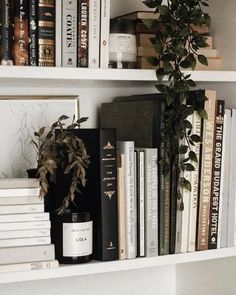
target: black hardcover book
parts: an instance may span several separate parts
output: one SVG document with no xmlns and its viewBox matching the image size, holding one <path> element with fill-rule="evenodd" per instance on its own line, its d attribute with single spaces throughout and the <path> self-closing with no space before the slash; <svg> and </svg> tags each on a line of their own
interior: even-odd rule
<svg viewBox="0 0 236 295">
<path fill-rule="evenodd" d="M 12 47 L 13 45 L 13 4 L 12 0 L 0 0 L 0 23 L 1 53 L 1 65 L 13 65 Z"/>
<path fill-rule="evenodd" d="M 88 49 L 89 43 L 88 45 L 89 35 L 89 0 L 79 0 L 78 3 L 78 67 L 88 67 Z"/>
<path fill-rule="evenodd" d="M 38 64 L 38 53 L 37 55 L 38 50 L 38 46 L 37 29 L 37 23 L 38 25 L 37 18 L 37 14 L 38 0 L 30 0 L 29 3 L 29 62 L 30 66 L 37 66 Z"/>
<path fill-rule="evenodd" d="M 165 154 L 163 139 L 164 133 L 164 123 L 163 116 L 165 108 L 164 97 L 162 94 L 156 94 L 136 95 L 116 98 L 114 102 L 102 104 L 101 111 L 101 127 L 105 128 L 109 127 L 116 128 L 117 132 L 117 140 L 131 140 L 135 141 L 135 146 L 138 147 L 158 148 L 158 158 L 162 159 Z M 158 216 L 158 222 L 159 226 L 158 230 L 159 246 L 159 255 L 169 254 L 169 223 L 170 213 L 168 204 L 170 200 L 166 200 L 164 176 L 162 167 L 159 162 L 158 184 L 159 182 L 158 191 L 158 209 L 159 207 Z"/>
<path fill-rule="evenodd" d="M 41 66 L 55 66 L 55 0 L 38 0 L 38 65 Z"/>
<path fill-rule="evenodd" d="M 212 172 L 212 188 L 211 195 L 210 219 L 209 232 L 208 249 L 217 249 L 218 231 L 219 208 L 220 196 L 220 185 L 222 161 L 222 156 L 223 134 L 224 112 L 224 100 L 217 100 L 216 119 L 214 145 L 213 171 Z"/>
</svg>

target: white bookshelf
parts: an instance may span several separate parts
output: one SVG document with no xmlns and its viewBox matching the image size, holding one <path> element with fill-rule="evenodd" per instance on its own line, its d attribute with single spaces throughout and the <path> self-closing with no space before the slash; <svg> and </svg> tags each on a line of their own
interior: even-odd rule
<svg viewBox="0 0 236 295">
<path fill-rule="evenodd" d="M 182 254 L 170 255 L 153 257 L 149 258 L 141 258 L 119 261 L 113 261 L 105 262 L 93 261 L 89 263 L 77 265 L 62 265 L 58 268 L 54 269 L 17 272 L 0 273 L 0 284 L 20 282 L 31 281 L 54 279 L 70 277 L 76 277 L 99 274 L 124 271 L 129 271 L 137 269 L 151 268 L 156 267 L 170 266 L 196 262 L 194 263 L 200 262 L 231 257 L 236 256 L 236 248 L 224 248 L 226 249 L 221 249 L 188 253 Z"/>
</svg>

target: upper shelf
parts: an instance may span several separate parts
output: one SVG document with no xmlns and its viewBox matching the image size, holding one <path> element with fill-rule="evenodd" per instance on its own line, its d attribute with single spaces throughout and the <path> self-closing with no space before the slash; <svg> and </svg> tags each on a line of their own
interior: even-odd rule
<svg viewBox="0 0 236 295">
<path fill-rule="evenodd" d="M 38 270 L 18 272 L 0 273 L 0 284 L 18 282 L 47 279 L 68 277 L 77 276 L 81 276 L 93 274 L 107 273 L 110 272 L 128 270 L 162 266 L 173 265 L 217 259 L 231 257 L 236 256 L 236 248 L 226 248 L 222 249 L 212 250 L 181 254 L 161 256 L 146 258 L 141 258 L 126 260 L 119 261 L 99 262 L 93 262 L 85 264 L 61 266 L 55 269 Z"/>
<path fill-rule="evenodd" d="M 36 80 L 55 81 L 57 80 L 64 81 L 95 80 L 106 81 L 156 81 L 156 76 L 154 70 L 125 69 L 99 69 L 77 68 L 61 68 L 31 67 L 9 66 L 0 66 L 0 80 L 9 79 L 13 80 L 28 79 L 36 81 Z M 200 82 L 236 82 L 236 71 L 196 71 L 194 72 L 187 72 L 192 74 L 192 80 Z"/>
</svg>

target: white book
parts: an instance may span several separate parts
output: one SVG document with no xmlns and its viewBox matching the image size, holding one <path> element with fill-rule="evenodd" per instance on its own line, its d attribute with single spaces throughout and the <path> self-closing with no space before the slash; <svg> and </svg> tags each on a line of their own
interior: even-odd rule
<svg viewBox="0 0 236 295">
<path fill-rule="evenodd" d="M 100 42 L 100 0 L 89 0 L 89 48 L 88 52 L 89 60 L 89 68 L 99 68 L 99 58 L 100 50 L 99 52 Z"/>
<path fill-rule="evenodd" d="M 55 251 L 53 243 L 48 245 L 24 246 L 18 247 L 17 248 L 13 247 L 2 248 L 0 252 L 0 265 L 11 264 L 29 262 L 31 263 L 36 261 L 55 260 Z"/>
<path fill-rule="evenodd" d="M 235 208 L 236 204 L 235 196 L 236 192 L 235 187 L 236 189 L 236 156 L 235 152 L 236 148 L 236 109 L 232 109 L 231 125 L 230 140 L 230 151 L 229 172 L 229 189 L 228 210 L 228 221 L 227 242 L 227 247 L 233 247 L 235 246 L 234 242 L 236 238 L 235 235 L 235 216 L 236 212 Z"/>
<path fill-rule="evenodd" d="M 135 167 L 134 160 L 134 141 L 117 141 L 117 154 L 124 154 L 124 166 L 125 180 L 124 178 L 125 184 L 125 200 L 126 214 L 125 218 L 126 222 L 125 227 L 126 225 L 126 258 L 131 259 L 136 257 L 137 249 L 137 243 L 136 236 L 137 232 L 136 209 L 136 200 L 134 184 L 134 171 Z"/>
<path fill-rule="evenodd" d="M 33 204 L 42 204 L 44 203 L 44 199 L 37 196 L 17 196 L 15 197 L 0 197 L 0 205 L 16 205 Z"/>
<path fill-rule="evenodd" d="M 158 204 L 158 157 L 156 148 L 144 148 L 144 178 L 145 200 L 145 210 L 144 214 L 145 218 L 145 257 L 157 256 L 158 254 Z"/>
<path fill-rule="evenodd" d="M 223 248 L 227 247 L 227 234 L 228 210 L 229 188 L 229 180 L 230 146 L 231 123 L 231 110 L 227 109 L 225 109 L 224 121 L 223 134 L 222 157 L 222 169 L 221 178 L 220 197 L 218 225 L 218 241 L 217 248 Z"/>
<path fill-rule="evenodd" d="M 55 59 L 56 67 L 61 67 L 62 65 L 62 0 L 56 0 L 56 15 L 55 24 L 56 22 L 55 31 L 56 49 L 55 55 Z"/>
<path fill-rule="evenodd" d="M 44 212 L 44 204 L 27 204 L 25 205 L 8 205 L 0 206 L 0 214 L 7 214 L 24 213 L 37 213 Z"/>
<path fill-rule="evenodd" d="M 56 260 L 48 260 L 44 261 L 39 261 L 24 263 L 20 263 L 10 264 L 0 265 L 0 271 L 1 273 L 12 272 L 31 271 L 34 270 L 51 269 L 58 268 L 59 266 L 59 262 Z"/>
<path fill-rule="evenodd" d="M 38 221 L 49 220 L 49 213 L 47 212 L 43 212 L 39 213 L 34 213 L 16 214 L 12 214 L 0 215 L 0 223 L 4 222 L 7 223 L 16 222 L 33 221 Z"/>
<path fill-rule="evenodd" d="M 49 236 L 45 237 L 35 237 L 25 238 L 7 239 L 1 239 L 0 242 L 0 248 L 11 247 L 27 246 L 34 245 L 43 245 L 50 244 L 51 242 L 51 237 Z"/>
<path fill-rule="evenodd" d="M 39 196 L 40 190 L 40 188 L 38 187 L 36 188 L 24 188 L 0 189 L 0 197 L 9 197 L 26 196 Z"/>
<path fill-rule="evenodd" d="M 195 144 L 195 146 L 192 146 L 192 151 L 195 152 L 198 162 L 191 162 L 192 166 L 193 165 L 195 169 L 196 170 L 191 172 L 191 179 L 192 189 L 190 193 L 189 219 L 188 243 L 187 251 L 192 252 L 196 250 L 196 240 L 197 218 L 198 199 L 199 187 L 199 180 L 200 158 L 200 144 Z M 193 128 L 192 133 L 201 136 L 201 118 L 196 111 L 195 111 L 193 115 L 193 123 L 192 121 Z"/>
<path fill-rule="evenodd" d="M 0 231 L 16 230 L 20 230 L 37 229 L 49 229 L 51 226 L 50 220 L 47 220 L 43 221 L 38 221 L 20 222 L 4 223 L 0 223 Z"/>
<path fill-rule="evenodd" d="M 4 189 L 23 188 L 36 188 L 40 187 L 39 180 L 36 178 L 6 178 L 4 179 L 0 179 L 0 189 Z"/>
<path fill-rule="evenodd" d="M 78 25 L 77 24 L 77 0 L 61 0 L 62 4 L 62 42 L 62 67 L 77 67 L 77 37 L 78 39 L 77 29 Z"/>
<path fill-rule="evenodd" d="M 14 230 L 4 231 L 0 231 L 0 239 L 13 239 L 22 238 L 39 237 L 45 237 L 50 235 L 50 229 L 48 228 L 49 229 L 44 229 L 26 230 Z"/>
<path fill-rule="evenodd" d="M 101 26 L 100 27 L 100 68 L 108 68 L 109 62 L 109 44 L 110 24 L 110 0 L 101 0 L 101 5 L 100 22 Z"/>
</svg>

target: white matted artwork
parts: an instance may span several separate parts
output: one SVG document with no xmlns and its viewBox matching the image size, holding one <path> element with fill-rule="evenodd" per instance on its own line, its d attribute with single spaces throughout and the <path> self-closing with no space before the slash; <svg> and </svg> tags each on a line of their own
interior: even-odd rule
<svg viewBox="0 0 236 295">
<path fill-rule="evenodd" d="M 74 114 L 78 118 L 78 97 L 54 98 L 40 98 L 36 98 L 24 99 L 25 98 L 17 99 L 7 99 L 1 98 L 0 101 L 0 178 L 27 177 L 26 170 L 30 168 L 35 168 L 37 163 L 37 152 L 31 141 L 34 137 L 34 131 L 36 131 L 43 126 L 49 127 L 62 115 L 66 115 L 70 117 L 68 120 L 68 124 L 70 124 Z"/>
</svg>

